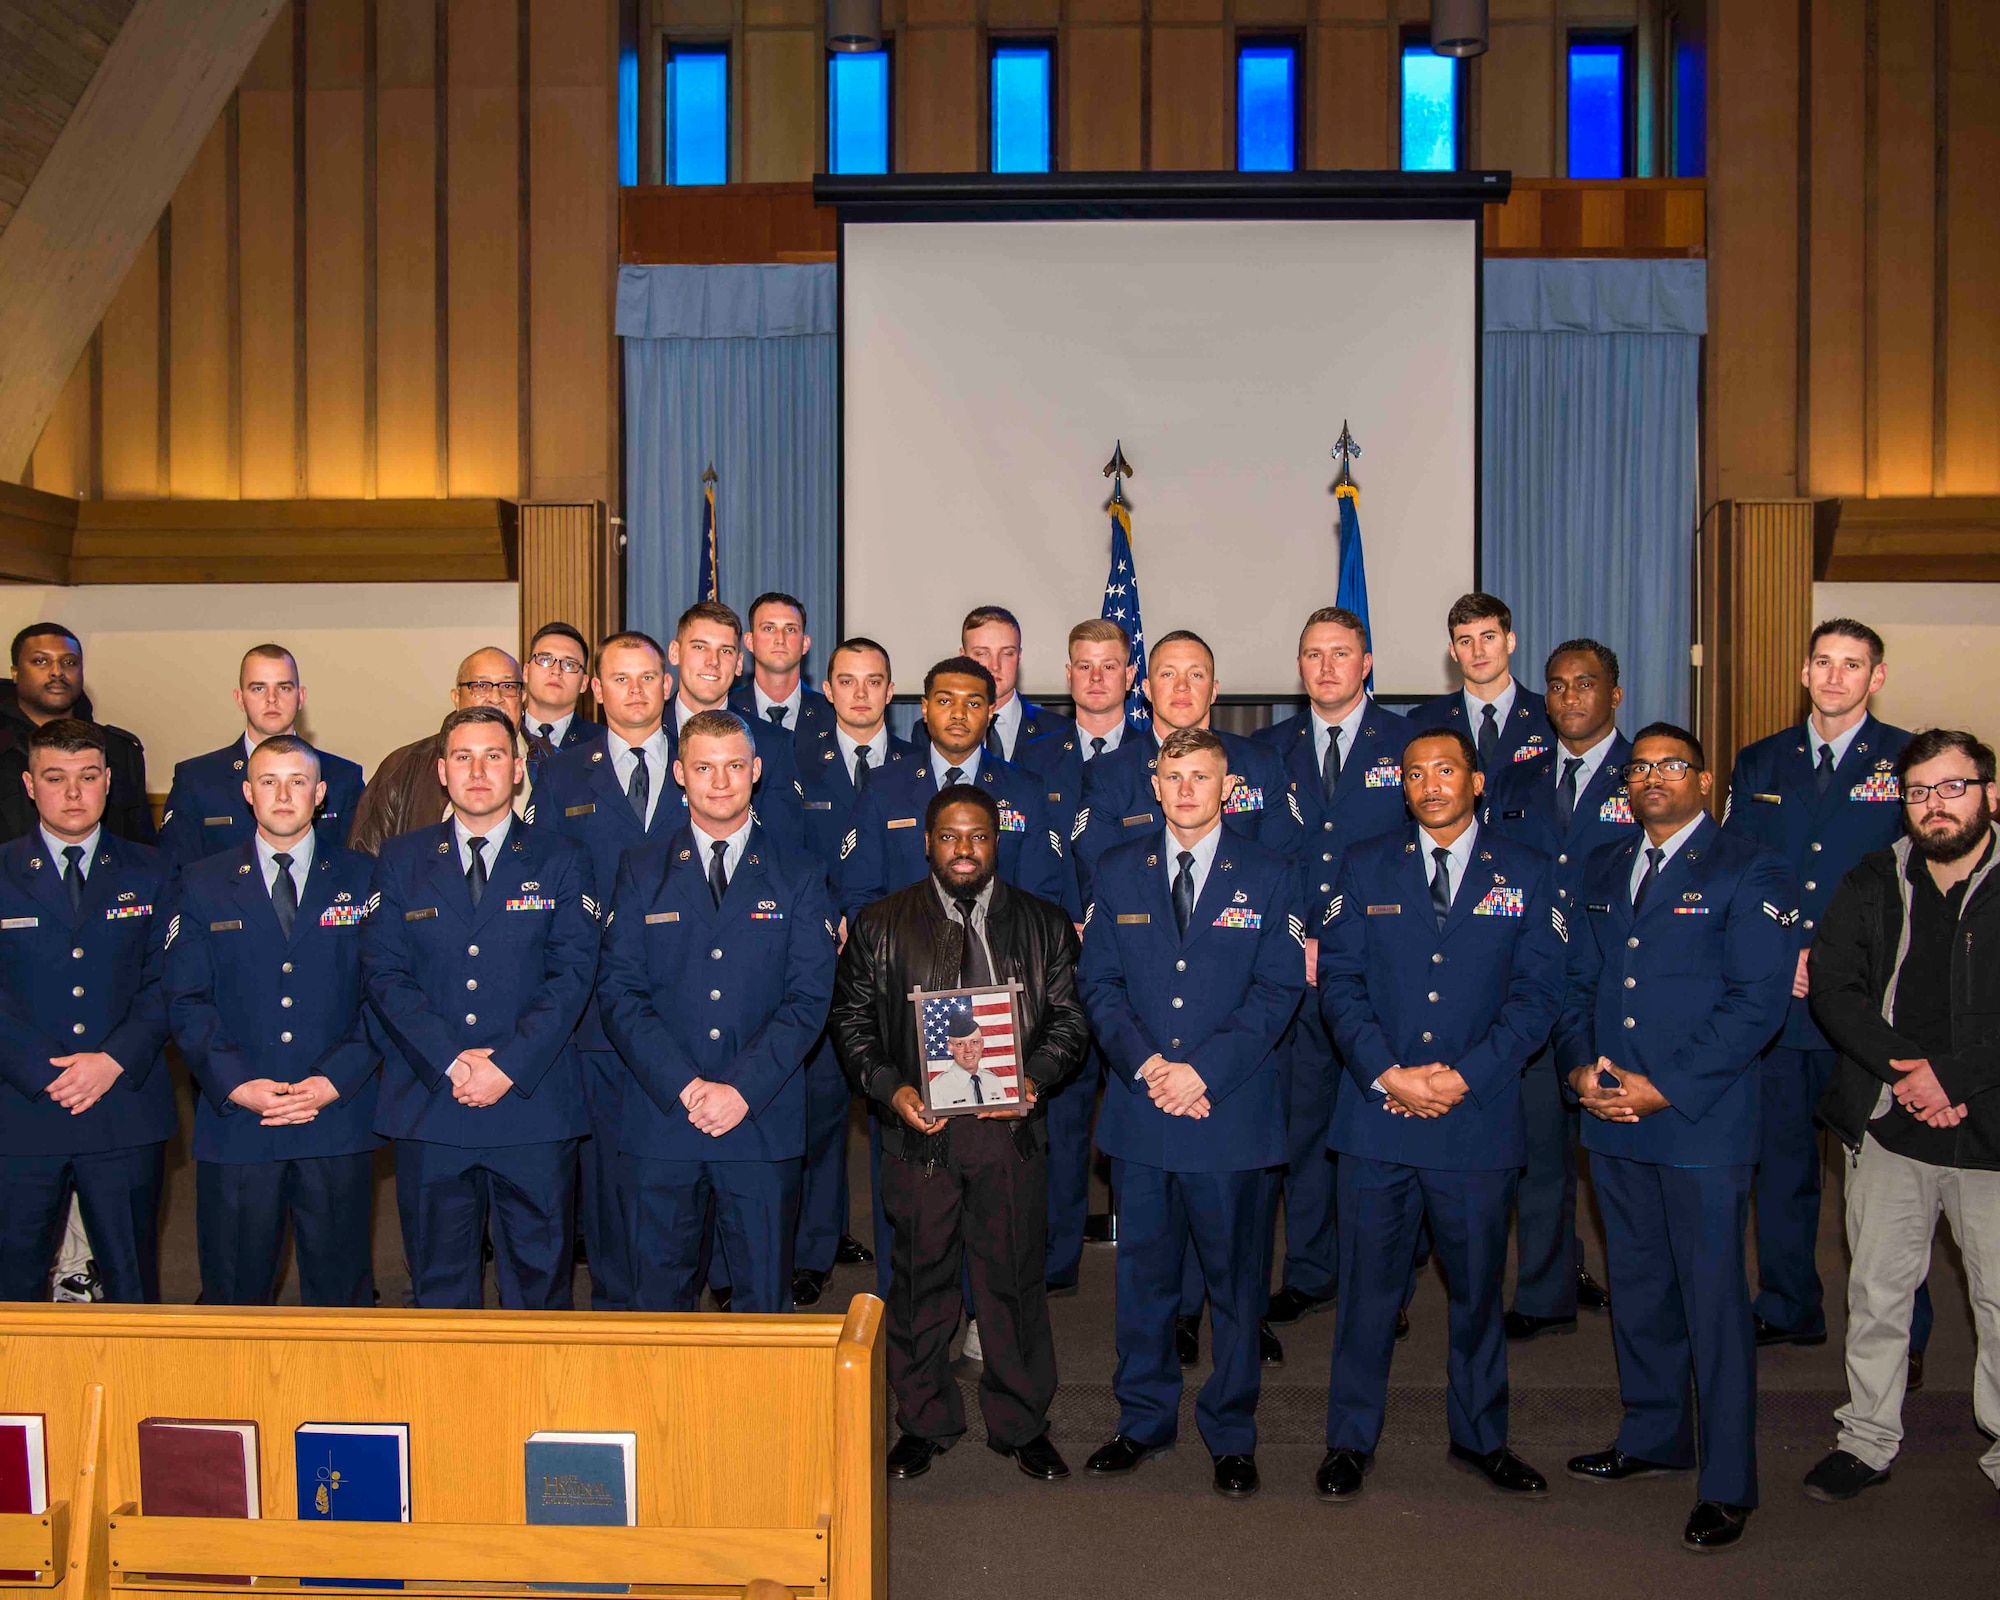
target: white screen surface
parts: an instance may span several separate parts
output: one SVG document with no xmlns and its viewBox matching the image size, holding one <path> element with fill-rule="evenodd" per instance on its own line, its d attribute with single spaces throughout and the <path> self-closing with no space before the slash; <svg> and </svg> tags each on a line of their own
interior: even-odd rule
<svg viewBox="0 0 2000 1600">
<path fill-rule="evenodd" d="M 1472 221 L 1112 221 L 847 223 L 843 240 L 844 628 L 888 644 L 907 692 L 928 664 L 957 650 L 959 618 L 977 603 L 1006 604 L 1024 624 L 1023 688 L 1060 695 L 1067 629 L 1099 611 L 1108 562 L 1105 463 L 1118 440 L 1137 474 L 1127 485 L 1146 636 L 1191 627 L 1212 643 L 1224 694 L 1296 695 L 1296 641 L 1305 614 L 1336 599 L 1339 558 L 1331 447 L 1346 419 L 1365 453 L 1356 464 L 1379 692 L 1428 694 L 1447 688 L 1444 613 L 1474 581 L 1476 262 Z"/>
</svg>

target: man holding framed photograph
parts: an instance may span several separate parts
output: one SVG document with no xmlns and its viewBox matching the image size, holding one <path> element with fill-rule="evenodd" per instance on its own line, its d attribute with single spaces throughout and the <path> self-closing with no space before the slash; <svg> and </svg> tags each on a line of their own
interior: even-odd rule
<svg viewBox="0 0 2000 1600">
<path fill-rule="evenodd" d="M 1001 821 L 997 799 L 975 784 L 951 784 L 931 798 L 924 814 L 927 876 L 859 911 L 840 959 L 829 1025 L 843 1067 L 856 1089 L 887 1109 L 881 1196 L 894 1230 L 887 1312 L 888 1372 L 904 1433 L 888 1457 L 892 1477 L 916 1478 L 965 1431 L 963 1404 L 949 1364 L 949 1344 L 961 1310 L 961 1262 L 968 1261 L 972 1304 L 985 1348 L 980 1398 L 990 1446 L 1040 1480 L 1066 1479 L 1069 1470 L 1046 1433 L 1057 1373 L 1044 1284 L 1047 1137 L 1042 1098 L 1080 1070 L 1089 1035 L 1076 988 L 1078 941 L 1068 912 L 997 877 Z"/>
</svg>

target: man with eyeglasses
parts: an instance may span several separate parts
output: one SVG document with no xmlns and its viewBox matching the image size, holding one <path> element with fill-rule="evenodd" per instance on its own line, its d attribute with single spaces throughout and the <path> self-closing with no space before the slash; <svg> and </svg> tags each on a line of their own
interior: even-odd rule
<svg viewBox="0 0 2000 1600">
<path fill-rule="evenodd" d="M 1934 728 L 1911 737 L 1894 764 L 1905 838 L 1864 858 L 1835 891 L 1810 953 L 1810 997 L 1814 1018 L 1840 1053 L 1835 1075 L 1818 1111 L 1848 1150 L 1846 1227 L 1850 1251 L 1845 1356 L 1850 1401 L 1838 1412 L 1838 1444 L 1804 1479 L 1809 1498 L 1842 1502 L 1886 1481 L 1902 1437 L 1901 1414 L 1913 1296 L 1927 1274 L 1938 1214 L 1944 1212 L 1963 1255 L 1978 1337 L 1973 1414 L 1990 1442 L 1978 1464 L 1990 1481 L 2000 1483 L 2000 1295 L 2000 1036 L 1992 1021 L 2000 1006 L 2000 837 L 1994 749 L 1968 733 Z"/>
<path fill-rule="evenodd" d="M 556 621 L 543 625 L 530 641 L 528 655 L 523 664 L 524 697 L 522 734 L 527 744 L 527 759 L 531 784 L 539 782 L 542 763 L 555 754 L 601 737 L 601 726 L 580 716 L 579 701 L 587 680 L 590 649 L 582 634 L 568 622 Z"/>
<path fill-rule="evenodd" d="M 1874 718 L 1869 703 L 1887 678 L 1883 641 L 1872 627 L 1850 618 L 1833 618 L 1814 628 L 1799 678 L 1811 705 L 1806 721 L 1751 744 L 1738 754 L 1732 772 L 1724 827 L 1777 849 L 1801 883 L 1802 938 L 1784 1034 L 1762 1067 L 1763 1121 L 1754 1194 L 1759 1290 L 1754 1304 L 1759 1345 L 1824 1345 L 1827 1331 L 1817 1259 L 1822 1161 L 1814 1112 L 1834 1071 L 1837 1053 L 1811 1019 L 1808 956 L 1837 884 L 1867 855 L 1895 843 L 1903 828 L 1892 769 L 1910 734 Z M 1928 1293 L 1923 1294 L 1912 1360 L 1919 1375 L 1931 1319 Z"/>
<path fill-rule="evenodd" d="M 1625 1420 L 1610 1448 L 1570 1459 L 1571 1476 L 1606 1483 L 1699 1467 L 1696 1502 L 1682 1544 L 1701 1552 L 1737 1543 L 1758 1498 L 1755 1447 L 1756 1349 L 1746 1276 L 1745 1235 L 1758 1137 L 1760 1059 L 1784 1023 L 1797 947 L 1797 891 L 1783 857 L 1749 839 L 1721 831 L 1706 809 L 1713 784 L 1699 740 L 1683 728 L 1657 721 L 1638 733 L 1624 774 L 1641 833 L 1596 849 L 1583 876 L 1580 908 L 1567 916 L 1567 991 L 1556 1034 L 1559 1070 L 1588 1117 L 1583 1128 L 1618 1302 L 1612 1328 Z"/>
<path fill-rule="evenodd" d="M 450 814 L 449 796 L 438 772 L 444 749 L 442 734 L 432 734 L 399 748 L 383 760 L 360 799 L 347 846 L 365 854 L 378 855 L 385 840 L 411 830 L 432 825 Z M 484 647 L 461 661 L 450 697 L 455 711 L 483 704 L 503 711 L 519 732 L 525 684 L 514 656 L 497 647 Z M 530 786 L 525 776 L 515 798 L 516 807 L 525 807 Z"/>
</svg>

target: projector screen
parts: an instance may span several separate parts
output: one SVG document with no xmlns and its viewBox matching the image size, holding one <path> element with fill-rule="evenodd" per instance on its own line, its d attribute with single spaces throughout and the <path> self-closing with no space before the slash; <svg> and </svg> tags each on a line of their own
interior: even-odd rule
<svg viewBox="0 0 2000 1600">
<path fill-rule="evenodd" d="M 1467 220 L 1136 220 L 845 223 L 843 227 L 843 626 L 889 646 L 906 692 L 930 663 L 957 651 L 959 618 L 976 603 L 1003 603 L 1023 620 L 1023 689 L 1060 695 L 1067 629 L 1100 610 L 1110 547 L 1103 466 L 1120 440 L 1129 463 L 1134 556 L 1147 638 L 1190 627 L 1214 646 L 1222 693 L 1294 696 L 1297 633 L 1308 611 L 1336 601 L 1339 557 L 1331 448 L 1346 420 L 1365 453 L 1355 464 L 1379 694 L 1436 693 L 1448 687 L 1444 612 L 1475 580 L 1477 223 Z"/>
</svg>

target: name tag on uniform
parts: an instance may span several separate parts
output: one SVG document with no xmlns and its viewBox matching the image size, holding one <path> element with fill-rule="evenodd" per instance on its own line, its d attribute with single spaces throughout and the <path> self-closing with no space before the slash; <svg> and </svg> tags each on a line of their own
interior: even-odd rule
<svg viewBox="0 0 2000 1600">
<path fill-rule="evenodd" d="M 1123 817 L 1122 826 L 1129 827 L 1151 823 L 1155 820 L 1154 813 L 1150 812 Z"/>
<path fill-rule="evenodd" d="M 209 929 L 211 933 L 226 931 L 240 931 L 243 925 L 240 919 L 223 920 L 209 923 Z"/>
<path fill-rule="evenodd" d="M 1777 805 L 1782 804 L 1782 795 L 1775 793 L 1753 793 L 1750 797 L 1754 803 Z"/>
<path fill-rule="evenodd" d="M 917 819 L 913 818 L 891 818 L 886 823 L 886 827 L 891 830 L 916 827 Z"/>
<path fill-rule="evenodd" d="M 1525 894 L 1523 888 L 1508 886 L 1497 886 L 1490 889 L 1473 909 L 1473 915 L 1519 918 L 1525 915 Z"/>
<path fill-rule="evenodd" d="M 644 920 L 647 925 L 651 925 L 678 922 L 680 915 L 679 911 L 667 911 L 647 914 Z"/>
<path fill-rule="evenodd" d="M 1605 914 L 1609 914 L 1611 910 L 1610 904 L 1602 902 L 1587 903 L 1587 912 Z"/>
<path fill-rule="evenodd" d="M 1502 814 L 1503 820 L 1523 819 L 1526 814 L 1525 808 L 1519 809 L 1503 810 Z"/>
<path fill-rule="evenodd" d="M 552 911 L 557 908 L 557 902 L 552 898 L 531 894 L 505 900 L 504 911 L 512 912 Z"/>
<path fill-rule="evenodd" d="M 1051 803 L 1060 804 L 1062 799 L 1061 793 L 1053 791 L 1047 793 L 1047 800 Z"/>
<path fill-rule="evenodd" d="M 363 919 L 364 907 L 352 904 L 328 906 L 322 913 L 319 919 L 319 925 L 323 927 L 347 927 L 358 926 Z"/>
<path fill-rule="evenodd" d="M 1225 814 L 1240 814 L 1261 811 L 1264 807 L 1264 791 L 1259 787 L 1253 787 L 1239 782 L 1233 787 L 1227 790 L 1222 808 Z"/>
<path fill-rule="evenodd" d="M 123 905 L 107 908 L 105 915 L 107 920 L 121 920 L 151 915 L 153 908 L 151 904 L 142 905 Z"/>
<path fill-rule="evenodd" d="M 1222 909 L 1211 926 L 1222 928 L 1257 930 L 1261 928 L 1261 914 L 1246 907 L 1232 905 Z"/>
<path fill-rule="evenodd" d="M 1001 831 L 1013 833 L 1022 833 L 1026 831 L 1026 819 L 1023 813 L 1009 806 L 1003 800 L 998 807 Z"/>
<path fill-rule="evenodd" d="M 1384 904 L 1380 905 L 1369 905 L 1366 909 L 1366 915 L 1370 916 L 1400 914 L 1401 908 L 1400 904 Z"/>
<path fill-rule="evenodd" d="M 427 919 L 435 918 L 439 915 L 436 907 L 408 911 L 404 912 L 404 920 L 409 923 Z"/>
<path fill-rule="evenodd" d="M 567 818 L 594 814 L 596 808 L 594 802 L 566 807 L 563 815 Z"/>
<path fill-rule="evenodd" d="M 805 810 L 831 811 L 832 807 L 832 801 L 807 801 L 803 804 Z"/>
<path fill-rule="evenodd" d="M 210 816 L 203 819 L 203 826 L 228 826 L 232 824 L 234 819 L 228 816 Z"/>
<path fill-rule="evenodd" d="M 1121 925 L 1145 925 L 1150 923 L 1150 914 L 1144 913 L 1137 914 L 1119 914 L 1116 919 L 1117 923 Z"/>
<path fill-rule="evenodd" d="M 33 916 L 0 919 L 0 929 L 9 930 L 17 930 L 38 928 L 40 918 Z"/>
</svg>

